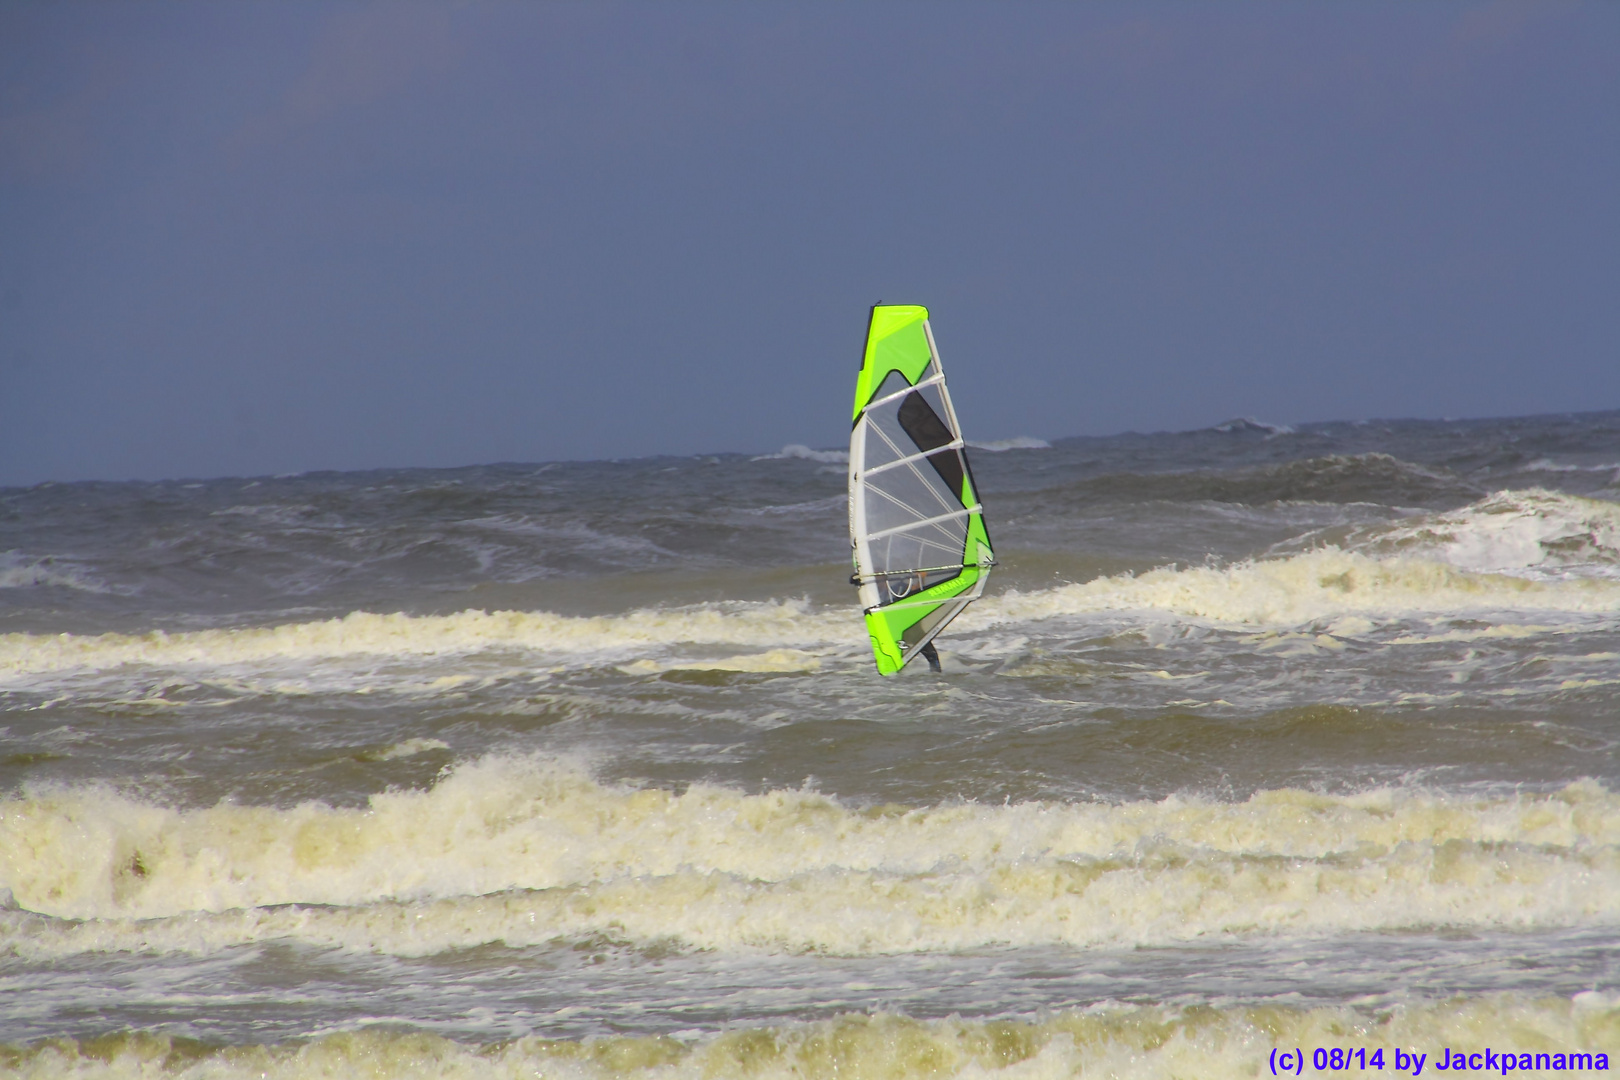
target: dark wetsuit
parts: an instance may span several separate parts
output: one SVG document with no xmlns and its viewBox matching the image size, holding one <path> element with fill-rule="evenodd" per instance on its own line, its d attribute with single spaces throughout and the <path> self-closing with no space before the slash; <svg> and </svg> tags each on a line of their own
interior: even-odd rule
<svg viewBox="0 0 1620 1080">
<path fill-rule="evenodd" d="M 939 656 L 931 640 L 923 645 L 920 651 L 921 655 L 928 661 L 931 671 L 937 673 L 942 671 Z"/>
</svg>

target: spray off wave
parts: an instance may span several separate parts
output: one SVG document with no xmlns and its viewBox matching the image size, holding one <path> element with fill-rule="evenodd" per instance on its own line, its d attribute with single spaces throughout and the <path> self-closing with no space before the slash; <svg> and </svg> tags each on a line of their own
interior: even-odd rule
<svg viewBox="0 0 1620 1080">
<path fill-rule="evenodd" d="M 1574 577 L 1620 578 L 1620 503 L 1537 489 L 1499 492 L 1458 512 L 1424 515 L 1402 524 L 1368 529 L 1353 539 L 1353 547 L 1372 556 L 1413 553 L 1475 572 L 1518 575 L 1541 580 L 1558 580 Z"/>
</svg>

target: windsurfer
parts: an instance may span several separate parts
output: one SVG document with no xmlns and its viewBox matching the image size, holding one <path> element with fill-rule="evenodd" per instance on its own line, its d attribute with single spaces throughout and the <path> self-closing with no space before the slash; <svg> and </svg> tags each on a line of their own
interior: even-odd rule
<svg viewBox="0 0 1620 1080">
<path fill-rule="evenodd" d="M 920 655 L 929 663 L 931 672 L 938 673 L 942 671 L 938 654 L 932 639 L 924 643 L 920 650 Z M 912 591 L 921 592 L 926 586 L 926 574 L 919 570 L 915 575 L 915 583 L 910 587 Z"/>
<path fill-rule="evenodd" d="M 849 527 L 856 583 L 879 673 L 893 676 L 921 654 L 935 673 L 941 670 L 937 653 L 928 642 L 981 593 L 993 559 L 978 497 L 967 466 L 967 455 L 930 330 L 927 309 L 916 305 L 877 305 L 872 309 L 852 417 L 849 462 Z"/>
</svg>

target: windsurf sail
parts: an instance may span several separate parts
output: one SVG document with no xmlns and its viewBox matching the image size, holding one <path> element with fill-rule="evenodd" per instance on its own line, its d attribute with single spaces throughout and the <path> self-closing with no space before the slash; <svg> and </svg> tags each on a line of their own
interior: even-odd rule
<svg viewBox="0 0 1620 1080">
<path fill-rule="evenodd" d="M 849 465 L 849 519 L 854 575 L 879 672 L 896 674 L 982 591 L 994 558 L 958 424 L 945 383 L 925 307 L 880 304 L 872 309 L 855 399 Z"/>
</svg>

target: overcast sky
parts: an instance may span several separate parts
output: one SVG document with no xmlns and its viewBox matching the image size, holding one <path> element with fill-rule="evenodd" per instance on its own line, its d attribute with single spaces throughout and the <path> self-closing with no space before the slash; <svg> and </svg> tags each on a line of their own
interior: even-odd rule
<svg viewBox="0 0 1620 1080">
<path fill-rule="evenodd" d="M 1620 3 L 1117 3 L 38 3 L 0 5 L 0 484 L 741 451 L 844 442 L 868 305 L 926 303 L 968 437 L 982 439 L 1195 428 L 1243 415 L 1267 421 L 1501 415 L 1620 408 Z"/>
</svg>

